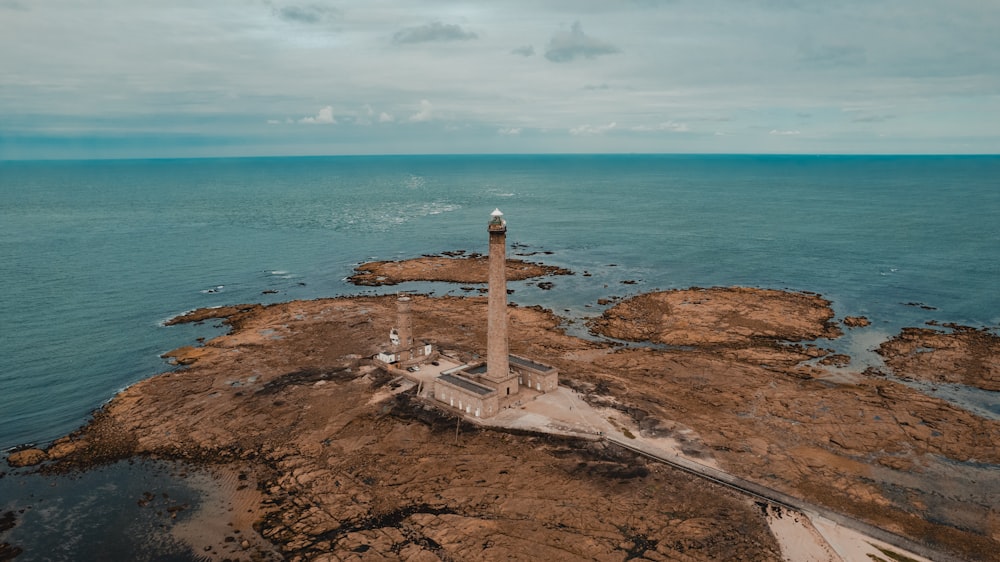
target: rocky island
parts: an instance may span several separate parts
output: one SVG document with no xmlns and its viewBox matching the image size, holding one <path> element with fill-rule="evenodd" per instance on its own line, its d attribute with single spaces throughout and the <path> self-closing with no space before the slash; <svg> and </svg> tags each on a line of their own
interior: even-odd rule
<svg viewBox="0 0 1000 562">
<path fill-rule="evenodd" d="M 465 251 L 453 251 L 441 256 L 424 256 L 409 260 L 368 262 L 357 266 L 353 275 L 348 280 L 357 285 L 374 286 L 393 285 L 408 281 L 432 281 L 462 283 L 485 283 L 487 279 L 488 260 L 486 256 L 475 254 L 462 257 Z M 506 279 L 511 280 L 521 280 L 548 275 L 571 275 L 570 271 L 557 267 L 516 259 L 507 259 L 506 264 Z"/>
<path fill-rule="evenodd" d="M 87 466 L 140 455 L 182 460 L 215 470 L 233 508 L 223 533 L 241 532 L 242 541 L 221 535 L 210 555 L 217 559 L 311 559 L 782 560 L 784 546 L 767 522 L 776 515 L 746 496 L 599 439 L 480 425 L 400 391 L 400 378 L 371 362 L 393 324 L 394 296 L 368 296 L 198 310 L 172 322 L 223 319 L 230 333 L 167 354 L 183 367 L 131 386 L 100 410 L 86 427 L 42 450 L 31 449 L 10 455 L 10 464 L 47 463 L 48 470 Z M 814 294 L 735 287 L 656 292 L 622 300 L 591 321 L 592 339 L 569 336 L 556 313 L 536 306 L 509 306 L 510 350 L 558 366 L 561 379 L 626 438 L 670 441 L 687 458 L 871 523 L 959 559 L 1000 560 L 1000 424 L 918 391 L 900 380 L 930 371 L 966 373 L 990 390 L 1000 356 L 996 335 L 982 331 L 908 331 L 880 349 L 887 366 L 862 372 L 828 368 L 818 362 L 832 352 L 808 341 L 840 335 L 829 302 Z M 486 298 L 412 296 L 413 331 L 438 348 L 462 354 L 484 353 Z M 364 283 L 391 283 L 411 279 L 475 283 L 476 258 L 421 259 L 364 266 Z"/>
</svg>

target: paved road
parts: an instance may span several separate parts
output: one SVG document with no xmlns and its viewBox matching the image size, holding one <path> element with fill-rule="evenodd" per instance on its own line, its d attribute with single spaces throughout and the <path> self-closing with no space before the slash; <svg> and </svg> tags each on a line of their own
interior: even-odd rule
<svg viewBox="0 0 1000 562">
<path fill-rule="evenodd" d="M 605 440 L 659 462 L 667 464 L 676 468 L 773 504 L 798 511 L 812 518 L 818 516 L 829 520 L 841 526 L 858 532 L 888 544 L 934 561 L 947 562 L 963 562 L 961 558 L 939 551 L 931 547 L 820 506 L 812 504 L 770 488 L 740 478 L 715 468 L 703 465 L 679 456 L 667 455 L 636 443 L 630 443 L 625 439 L 612 435 L 604 435 Z"/>
<path fill-rule="evenodd" d="M 473 421 L 480 424 L 505 427 L 551 434 L 570 435 L 592 439 L 601 439 L 637 453 L 771 504 L 802 513 L 811 518 L 819 517 L 893 546 L 934 561 L 947 562 L 963 562 L 962 559 L 856 519 L 733 475 L 721 470 L 672 453 L 660 446 L 643 438 L 630 439 L 601 413 L 582 400 L 580 396 L 569 389 L 560 387 L 557 391 L 539 395 L 517 407 L 505 410 L 493 418 Z"/>
</svg>

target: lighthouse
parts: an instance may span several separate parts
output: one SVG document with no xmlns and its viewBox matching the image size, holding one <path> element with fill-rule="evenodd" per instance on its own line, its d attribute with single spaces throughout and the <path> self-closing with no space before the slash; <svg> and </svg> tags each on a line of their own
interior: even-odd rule
<svg viewBox="0 0 1000 562">
<path fill-rule="evenodd" d="M 558 390 L 558 369 L 532 358 L 509 354 L 506 273 L 506 222 L 501 211 L 497 209 L 492 212 L 488 225 L 489 245 L 488 261 L 487 346 L 486 363 L 476 362 L 446 370 L 434 379 L 432 397 L 444 407 L 457 410 L 467 416 L 486 418 L 496 415 L 500 410 L 511 407 L 542 394 Z"/>
<path fill-rule="evenodd" d="M 509 395 L 517 392 L 518 387 L 515 375 L 510 372 L 507 330 L 508 326 L 506 276 L 506 222 L 501 211 L 497 209 L 492 212 L 488 226 L 489 240 L 489 251 L 487 357 L 487 369 L 486 378 L 496 384 L 501 395 Z"/>
</svg>

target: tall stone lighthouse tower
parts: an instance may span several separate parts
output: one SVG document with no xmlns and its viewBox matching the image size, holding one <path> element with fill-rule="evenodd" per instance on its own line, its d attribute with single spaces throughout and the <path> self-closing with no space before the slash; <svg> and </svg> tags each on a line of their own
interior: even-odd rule
<svg viewBox="0 0 1000 562">
<path fill-rule="evenodd" d="M 489 237 L 489 262 L 487 360 L 487 369 L 486 378 L 495 383 L 501 396 L 517 393 L 518 386 L 515 375 L 510 372 L 507 330 L 508 326 L 506 278 L 505 264 L 506 260 L 506 223 L 500 210 L 496 209 L 492 213 L 488 227 Z"/>
</svg>

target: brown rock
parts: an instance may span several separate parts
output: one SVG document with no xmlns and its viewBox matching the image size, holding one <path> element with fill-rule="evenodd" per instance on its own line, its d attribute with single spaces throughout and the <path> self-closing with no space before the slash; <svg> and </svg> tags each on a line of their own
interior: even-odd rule
<svg viewBox="0 0 1000 562">
<path fill-rule="evenodd" d="M 0 561 L 5 561 L 12 560 L 23 553 L 23 549 L 15 545 L 12 545 L 6 542 L 0 542 Z"/>
<path fill-rule="evenodd" d="M 166 321 L 164 325 L 169 326 L 184 323 L 193 323 L 200 322 L 211 319 L 224 319 L 232 317 L 241 313 L 249 312 L 263 307 L 259 304 L 241 304 L 228 306 L 203 308 L 191 311 Z"/>
<path fill-rule="evenodd" d="M 959 383 L 989 391 L 1000 391 L 1000 337 L 990 331 L 961 326 L 951 325 L 945 327 L 948 331 L 925 328 L 904 328 L 901 334 L 882 344 L 876 351 L 885 359 L 886 364 L 898 375 L 933 382 Z"/>
<path fill-rule="evenodd" d="M 86 443 L 78 440 L 62 439 L 55 441 L 52 446 L 47 449 L 47 453 L 49 458 L 54 460 L 63 458 L 72 455 L 84 447 L 85 447 Z"/>
<path fill-rule="evenodd" d="M 818 362 L 823 365 L 841 367 L 845 367 L 849 365 L 851 360 L 850 356 L 842 354 L 832 354 L 824 357 Z"/>
<path fill-rule="evenodd" d="M 161 355 L 161 358 L 167 359 L 172 364 L 186 366 L 194 364 L 200 358 L 211 352 L 209 348 L 204 347 L 184 346 L 168 352 Z"/>
<path fill-rule="evenodd" d="M 30 448 L 14 452 L 9 455 L 7 461 L 10 466 L 15 467 L 21 467 L 37 465 L 47 460 L 48 456 L 45 451 L 35 448 Z"/>
<path fill-rule="evenodd" d="M 211 465 L 237 459 L 238 470 L 258 475 L 253 489 L 260 489 L 258 532 L 290 559 L 309 559 L 334 551 L 333 558 L 491 559 L 623 559 L 633 555 L 654 559 L 782 559 L 760 515 L 745 499 L 691 476 L 594 443 L 521 433 L 511 434 L 462 423 L 403 395 L 392 402 L 371 402 L 391 378 L 368 373 L 364 358 L 378 350 L 396 319 L 394 296 L 290 302 L 239 312 L 229 319 L 233 333 L 205 342 L 210 352 L 188 369 L 164 374 L 136 384 L 116 396 L 75 439 L 85 443 L 56 464 L 78 466 L 144 453 Z M 1000 463 L 1000 425 L 890 380 L 858 376 L 858 383 L 825 378 L 821 369 L 801 367 L 816 351 L 777 342 L 829 333 L 829 306 L 816 296 L 754 290 L 698 290 L 629 304 L 608 317 L 610 326 L 639 326 L 649 340 L 708 342 L 692 349 L 625 348 L 570 337 L 552 311 L 526 306 L 510 308 L 510 351 L 551 363 L 592 402 L 613 409 L 647 434 L 668 434 L 686 454 L 721 466 L 735 474 L 830 507 L 973 559 L 998 560 L 1000 524 L 990 490 L 998 489 L 1000 478 L 988 465 Z M 413 334 L 445 348 L 484 354 L 486 298 L 412 297 Z M 718 307 L 693 302 L 709 296 Z"/>
<path fill-rule="evenodd" d="M 347 279 L 356 285 L 370 286 L 393 285 L 407 281 L 440 281 L 458 283 L 486 283 L 488 278 L 488 257 L 474 255 L 466 257 L 425 256 L 408 260 L 371 262 L 360 265 L 354 269 L 357 273 Z M 506 263 L 507 280 L 521 280 L 548 275 L 569 275 L 573 273 L 562 268 L 514 259 L 508 259 Z"/>
<path fill-rule="evenodd" d="M 860 327 L 865 327 L 871 324 L 870 320 L 863 316 L 846 316 L 843 320 L 843 324 L 849 328 Z"/>
<path fill-rule="evenodd" d="M 601 335 L 634 341 L 650 341 L 673 345 L 703 346 L 749 344 L 756 339 L 797 341 L 826 337 L 837 337 L 841 333 L 829 322 L 834 314 L 827 301 L 815 295 L 763 289 L 734 287 L 722 288 L 677 290 L 644 294 L 628 299 L 605 311 L 601 317 L 590 323 L 592 330 Z"/>
</svg>

